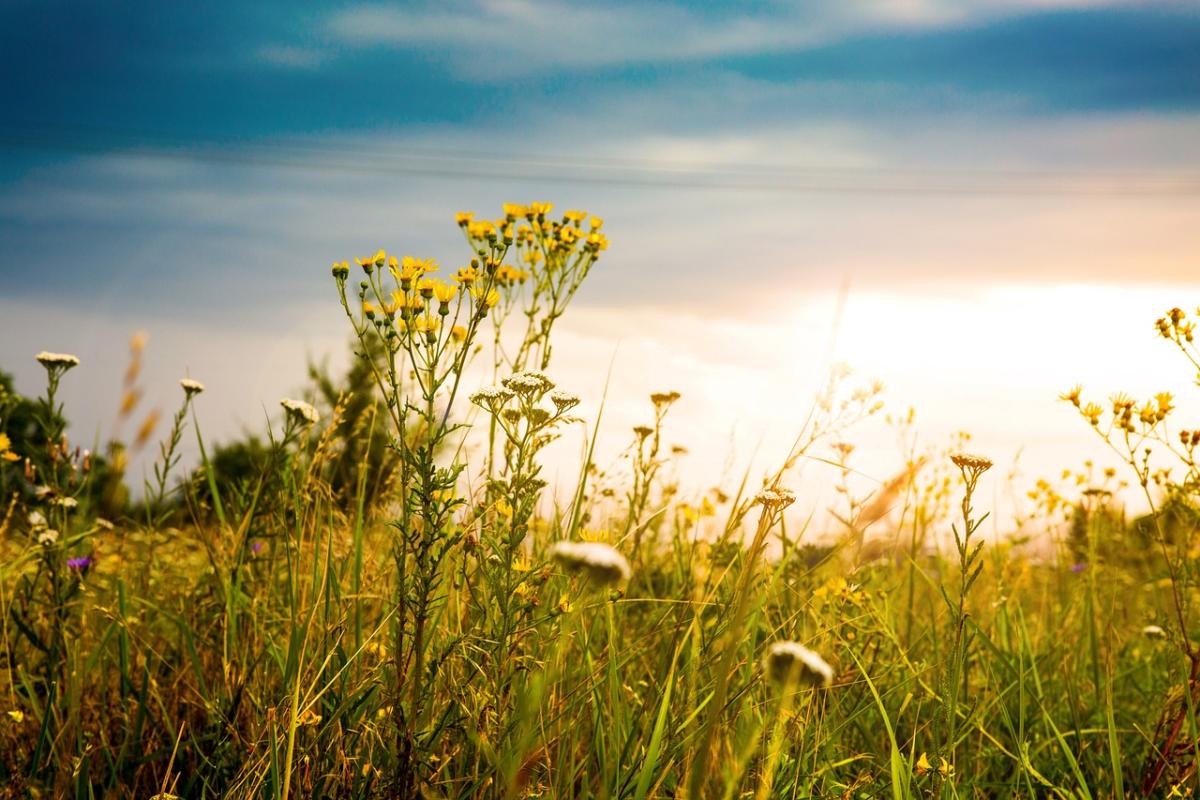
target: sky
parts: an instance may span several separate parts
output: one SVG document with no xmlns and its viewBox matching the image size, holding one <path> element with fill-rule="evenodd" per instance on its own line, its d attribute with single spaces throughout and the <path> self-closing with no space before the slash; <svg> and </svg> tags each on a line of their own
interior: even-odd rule
<svg viewBox="0 0 1200 800">
<path fill-rule="evenodd" d="M 1057 393 L 1079 381 L 1096 395 L 1175 389 L 1186 407 L 1193 377 L 1153 333 L 1153 320 L 1167 308 L 1200 304 L 1200 7 L 1190 3 L 1114 3 L 1083 0 L 884 0 L 856 3 L 573 3 L 514 0 L 427 3 L 69 3 L 13 0 L 0 8 L 0 364 L 28 395 L 40 389 L 37 350 L 76 352 L 84 363 L 67 381 L 65 397 L 78 439 L 112 436 L 130 334 L 146 330 L 145 405 L 171 411 L 185 372 L 207 383 L 199 415 L 206 436 L 221 440 L 261 428 L 282 395 L 300 390 L 308 357 L 346 364 L 347 334 L 327 265 L 380 247 L 455 264 L 469 257 L 452 217 L 463 209 L 494 215 L 503 201 L 545 200 L 602 215 L 611 246 L 563 322 L 552 374 L 593 417 L 609 381 L 600 452 L 616 459 L 632 425 L 645 421 L 650 391 L 681 391 L 668 431 L 691 451 L 681 474 L 699 488 L 746 467 L 762 473 L 781 457 L 832 362 L 848 362 L 857 381 L 884 380 L 889 410 L 916 408 L 924 446 L 941 447 L 959 430 L 1026 481 L 1104 454 Z M 883 423 L 854 434 L 866 483 L 893 475 L 904 458 Z M 833 476 L 815 462 L 797 476 L 820 506 Z"/>
</svg>

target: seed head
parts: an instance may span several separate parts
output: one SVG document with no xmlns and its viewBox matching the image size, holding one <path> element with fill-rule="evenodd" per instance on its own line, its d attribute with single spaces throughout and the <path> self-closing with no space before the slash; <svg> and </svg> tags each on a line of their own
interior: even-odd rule
<svg viewBox="0 0 1200 800">
<path fill-rule="evenodd" d="M 584 542 L 558 541 L 551 549 L 550 554 L 567 572 L 584 574 L 588 581 L 598 586 L 604 586 L 617 583 L 630 577 L 630 568 L 626 559 L 614 548 L 606 544 L 598 542 Z"/>
<path fill-rule="evenodd" d="M 781 640 L 771 644 L 762 660 L 763 671 L 773 681 L 785 685 L 796 684 L 800 686 L 817 687 L 828 687 L 832 681 L 833 669 L 820 655 L 795 641 Z"/>
</svg>

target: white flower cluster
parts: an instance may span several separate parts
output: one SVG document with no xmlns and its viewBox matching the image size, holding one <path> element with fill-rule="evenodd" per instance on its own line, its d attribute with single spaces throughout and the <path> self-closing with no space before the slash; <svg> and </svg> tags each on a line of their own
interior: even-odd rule
<svg viewBox="0 0 1200 800">
<path fill-rule="evenodd" d="M 792 490 L 784 488 L 779 488 L 772 490 L 765 490 L 759 493 L 755 498 L 755 502 L 762 504 L 765 507 L 772 510 L 780 510 L 794 503 L 796 499 L 796 495 Z"/>
<path fill-rule="evenodd" d="M 205 389 L 204 385 L 198 381 L 188 378 L 184 378 L 179 381 L 180 385 L 189 397 L 203 392 Z"/>
<path fill-rule="evenodd" d="M 292 419 L 312 425 L 319 421 L 319 414 L 314 406 L 306 402 L 285 398 L 280 401 L 280 404 Z"/>
<path fill-rule="evenodd" d="M 577 405 L 581 402 L 579 397 L 571 393 L 560 390 L 555 390 L 550 393 L 549 397 L 559 413 L 561 414 Z"/>
<path fill-rule="evenodd" d="M 613 584 L 629 578 L 631 570 L 626 559 L 614 548 L 606 544 L 598 542 L 586 542 L 558 541 L 551 549 L 550 554 L 567 572 L 583 574 L 591 583 L 601 586 Z"/>
<path fill-rule="evenodd" d="M 504 387 L 518 394 L 528 394 L 543 393 L 554 388 L 554 383 L 543 373 L 536 371 L 526 371 L 516 373 L 500 381 Z"/>
<path fill-rule="evenodd" d="M 487 410 L 491 411 L 502 406 L 514 396 L 513 392 L 506 389 L 495 387 L 486 387 L 478 390 L 470 395 L 469 399 L 473 403 Z"/>
<path fill-rule="evenodd" d="M 801 686 L 826 687 L 832 682 L 833 674 L 832 668 L 820 655 L 795 641 L 781 640 L 773 643 L 764 655 L 762 663 L 764 673 L 771 679 L 779 683 L 786 684 L 794 682 Z"/>
<path fill-rule="evenodd" d="M 73 355 L 43 351 L 34 356 L 37 361 L 47 368 L 63 368 L 68 369 L 72 367 L 77 366 L 80 362 L 79 358 Z"/>
<path fill-rule="evenodd" d="M 980 472 L 985 471 L 993 466 L 993 461 L 985 456 L 967 453 L 957 453 L 950 456 L 952 462 L 961 469 L 971 470 Z"/>
<path fill-rule="evenodd" d="M 56 543 L 59 537 L 59 533 L 56 529 L 49 528 L 45 516 L 40 512 L 35 510 L 28 514 L 27 519 L 31 532 L 35 536 L 35 540 L 40 546 L 49 547 Z"/>
</svg>

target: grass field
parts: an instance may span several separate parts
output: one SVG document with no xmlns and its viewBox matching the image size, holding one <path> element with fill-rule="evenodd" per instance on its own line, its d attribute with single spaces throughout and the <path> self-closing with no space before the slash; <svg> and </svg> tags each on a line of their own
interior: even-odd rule
<svg viewBox="0 0 1200 800">
<path fill-rule="evenodd" d="M 360 357 L 346 382 L 319 382 L 309 398 L 283 401 L 271 437 L 255 446 L 218 448 L 204 439 L 192 410 L 205 401 L 202 383 L 185 380 L 150 477 L 137 492 L 124 489 L 125 444 L 88 455 L 67 439 L 57 392 L 76 362 L 71 355 L 40 353 L 49 380 L 41 398 L 0 398 L 2 516 L 0 793 L 14 797 L 832 798 L 1188 796 L 1197 784 L 1200 651 L 1196 642 L 1196 433 L 1172 429 L 1173 398 L 1090 400 L 1078 389 L 1062 395 L 1111 447 L 1120 471 L 1083 473 L 1066 489 L 1024 487 L 1039 510 L 1014 537 L 981 538 L 998 471 L 985 456 L 913 450 L 907 471 L 863 498 L 840 492 L 830 530 L 806 530 L 793 492 L 801 459 L 829 459 L 845 473 L 855 424 L 880 412 L 879 387 L 855 388 L 837 376 L 798 421 L 792 454 L 772 471 L 717 489 L 676 485 L 661 429 L 679 395 L 666 391 L 647 399 L 645 427 L 618 433 L 588 419 L 590 435 L 630 437 L 622 470 L 601 472 L 583 452 L 574 485 L 546 486 L 539 459 L 546 444 L 584 424 L 573 416 L 580 399 L 554 384 L 553 328 L 608 247 L 599 218 L 538 204 L 506 207 L 499 221 L 459 215 L 466 246 L 461 268 L 381 253 L 332 266 L 330 314 L 343 313 Z M 1197 369 L 1190 316 L 1174 309 L 1148 331 L 1146 347 L 1173 345 Z M 201 463 L 190 472 L 177 463 L 184 436 L 200 442 Z M 155 420 L 147 419 L 127 447 L 149 443 Z M 1054 544 L 1030 555 L 1028 536 Z M 1152 510 L 1128 520 L 1125 502 Z"/>
</svg>

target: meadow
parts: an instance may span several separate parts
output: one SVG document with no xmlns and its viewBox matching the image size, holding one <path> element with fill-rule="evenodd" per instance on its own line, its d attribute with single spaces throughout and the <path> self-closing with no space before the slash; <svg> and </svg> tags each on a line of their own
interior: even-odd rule
<svg viewBox="0 0 1200 800">
<path fill-rule="evenodd" d="M 22 397 L 8 381 L 0 398 L 0 647 L 4 666 L 0 705 L 0 795 L 14 797 L 817 798 L 1190 796 L 1198 782 L 1200 646 L 1197 642 L 1197 432 L 1174 425 L 1174 398 L 1112 395 L 1102 404 L 1077 387 L 1059 398 L 1110 447 L 1115 468 L 1069 469 L 1068 480 L 1016 487 L 1036 509 L 1014 535 L 982 536 L 993 484 L 1007 479 L 985 455 L 912 446 L 906 470 L 862 496 L 842 485 L 829 524 L 815 531 L 796 497 L 799 463 L 820 458 L 846 478 L 857 424 L 884 411 L 878 385 L 856 385 L 840 372 L 799 416 L 789 457 L 730 486 L 679 486 L 663 429 L 680 397 L 668 387 L 646 399 L 646 425 L 624 432 L 576 416 L 580 398 L 555 383 L 554 328 L 609 247 L 600 218 L 536 203 L 505 206 L 499 219 L 457 215 L 466 248 L 453 267 L 384 251 L 331 266 L 329 313 L 344 315 L 357 355 L 347 376 L 313 373 L 308 397 L 283 399 L 265 438 L 218 445 L 203 438 L 194 409 L 206 401 L 201 380 L 182 379 L 173 418 L 145 417 L 130 438 L 91 454 L 65 436 L 70 412 L 57 397 L 79 360 L 69 354 L 37 353 L 47 380 L 38 397 Z M 1147 329 L 1147 345 L 1178 348 L 1183 370 L 1200 370 L 1191 315 L 1174 308 Z M 540 456 L 553 440 L 585 433 L 573 485 L 548 486 Z M 592 457 L 598 436 L 629 439 L 619 469 L 600 468 Z M 129 489 L 129 449 L 154 445 L 158 453 L 140 488 Z M 135 417 L 139 343 L 134 343 L 124 415 Z M 179 464 L 185 436 L 199 443 L 200 464 Z M 1030 554 L 1030 537 L 1051 545 Z"/>
</svg>

